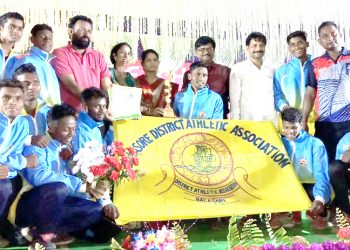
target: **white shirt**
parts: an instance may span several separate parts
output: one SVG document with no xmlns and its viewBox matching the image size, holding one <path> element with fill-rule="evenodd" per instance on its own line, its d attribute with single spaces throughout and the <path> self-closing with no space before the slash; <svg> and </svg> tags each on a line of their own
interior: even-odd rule
<svg viewBox="0 0 350 250">
<path fill-rule="evenodd" d="M 277 115 L 274 106 L 273 83 L 274 67 L 263 62 L 263 63 L 260 69 L 248 58 L 247 60 L 236 64 L 231 68 L 229 95 L 230 93 L 230 118 L 238 120 L 269 121 L 277 123 Z"/>
</svg>

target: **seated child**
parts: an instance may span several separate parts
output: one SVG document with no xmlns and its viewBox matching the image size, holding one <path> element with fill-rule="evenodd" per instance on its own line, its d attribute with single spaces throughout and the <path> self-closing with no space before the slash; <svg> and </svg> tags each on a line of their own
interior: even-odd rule
<svg viewBox="0 0 350 250">
<path fill-rule="evenodd" d="M 112 221 L 119 216 L 118 209 L 114 206 L 110 200 L 99 199 L 97 203 L 86 199 L 84 192 L 88 192 L 93 198 L 99 198 L 97 190 L 90 187 L 85 190 L 80 178 L 72 175 L 66 174 L 61 164 L 62 160 L 59 153 L 63 147 L 70 144 L 75 132 L 76 124 L 75 110 L 66 104 L 53 106 L 48 115 L 48 135 L 51 137 L 48 145 L 45 149 L 34 146 L 26 146 L 23 152 L 24 155 L 35 154 L 38 158 L 38 166 L 34 169 L 23 171 L 24 178 L 34 187 L 32 189 L 22 194 L 19 200 L 16 212 L 16 224 L 22 227 L 29 227 L 33 228 L 33 237 L 32 246 L 38 243 L 46 247 L 46 249 L 55 247 L 52 241 L 55 234 L 61 235 L 68 234 L 77 234 L 80 238 L 82 232 L 88 230 L 92 240 L 99 242 L 105 242 L 118 233 L 119 229 Z M 104 228 L 103 232 L 100 228 Z"/>
<path fill-rule="evenodd" d="M 291 160 L 293 167 L 298 178 L 302 184 L 309 197 L 313 202 L 310 208 L 306 213 L 311 220 L 311 226 L 315 229 L 321 230 L 327 228 L 327 211 L 324 205 L 330 201 L 331 191 L 331 186 L 328 171 L 328 158 L 325 147 L 321 140 L 312 136 L 305 131 L 302 130 L 302 123 L 301 125 L 302 116 L 301 112 L 294 108 L 286 108 L 281 112 L 282 122 L 282 127 L 285 134 L 282 138 L 283 143 Z M 271 219 L 273 222 L 284 221 L 285 214 L 274 214 Z"/>
</svg>

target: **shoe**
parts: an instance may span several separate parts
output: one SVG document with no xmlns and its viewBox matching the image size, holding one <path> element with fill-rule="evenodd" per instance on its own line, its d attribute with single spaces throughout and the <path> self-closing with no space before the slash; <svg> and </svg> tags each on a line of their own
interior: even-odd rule
<svg viewBox="0 0 350 250">
<path fill-rule="evenodd" d="M 299 225 L 302 223 L 302 215 L 301 211 L 295 211 L 293 212 L 292 213 L 292 219 L 294 223 L 294 224 Z"/>
<path fill-rule="evenodd" d="M 327 228 L 328 227 L 328 223 L 330 214 L 327 210 L 327 216 L 323 217 L 318 215 L 315 215 L 308 211 L 306 211 L 306 215 L 307 217 L 311 222 L 311 228 L 317 230 L 323 230 Z"/>
<path fill-rule="evenodd" d="M 10 242 L 6 239 L 5 239 L 0 236 L 0 248 L 4 248 L 10 245 Z"/>
<path fill-rule="evenodd" d="M 29 242 L 32 242 L 33 240 L 33 229 L 32 229 L 29 227 L 24 227 L 26 228 L 22 228 L 20 231 L 21 235 Z"/>
<path fill-rule="evenodd" d="M 295 226 L 292 215 L 291 213 L 273 213 L 272 215 L 271 213 L 270 225 L 272 229 L 276 229 L 282 227 L 282 226 L 285 228 L 291 228 Z"/>
<path fill-rule="evenodd" d="M 52 244 L 53 243 L 57 246 L 66 246 L 73 242 L 74 242 L 75 238 L 67 234 L 60 234 L 56 235 L 52 240 Z"/>
<path fill-rule="evenodd" d="M 36 239 L 32 241 L 28 248 L 28 250 L 35 250 L 39 249 L 52 250 L 56 249 L 56 245 L 54 244 L 50 241 L 44 241 L 41 239 Z"/>
<path fill-rule="evenodd" d="M 312 228 L 316 230 L 323 230 L 327 228 L 328 226 L 328 219 L 326 217 L 316 216 L 311 222 L 311 228 Z"/>
<path fill-rule="evenodd" d="M 20 228 L 6 222 L 5 224 L 4 222 L 0 225 L 1 229 L 2 233 L 1 233 L 3 238 L 0 237 L 2 239 L 6 239 L 6 241 L 9 241 L 11 247 L 12 246 L 23 246 L 27 245 L 27 241 L 26 240 L 21 234 L 21 230 Z"/>
</svg>

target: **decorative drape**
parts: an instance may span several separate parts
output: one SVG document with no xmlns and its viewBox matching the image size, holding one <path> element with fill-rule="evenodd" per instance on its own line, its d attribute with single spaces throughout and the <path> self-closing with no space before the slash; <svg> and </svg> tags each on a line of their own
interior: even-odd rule
<svg viewBox="0 0 350 250">
<path fill-rule="evenodd" d="M 210 0 L 105 0 L 101 1 L 93 0 L 62 0 L 58 1 L 48 0 L 2 0 L 0 4 L 0 14 L 9 11 L 18 11 L 25 17 L 26 25 L 22 40 L 16 46 L 16 51 L 25 51 L 30 45 L 29 36 L 30 30 L 36 23 L 46 23 L 53 27 L 54 33 L 54 47 L 65 45 L 68 39 L 67 30 L 67 25 L 69 18 L 77 14 L 83 14 L 91 17 L 94 22 L 93 40 L 95 48 L 103 52 L 108 60 L 111 47 L 119 42 L 127 41 L 133 48 L 135 60 L 143 49 L 152 48 L 159 52 L 161 57 L 161 71 L 168 71 L 176 68 L 186 60 L 193 60 L 194 48 L 194 42 L 200 35 L 208 35 L 213 37 L 217 44 L 215 61 L 227 65 L 231 65 L 244 59 L 245 39 L 248 34 L 253 31 L 260 31 L 267 36 L 268 43 L 265 59 L 278 65 L 283 63 L 289 57 L 286 40 L 286 36 L 291 32 L 300 29 L 307 31 L 310 44 L 309 53 L 317 56 L 324 52 L 317 41 L 317 28 L 322 21 L 331 20 L 339 25 L 342 36 L 341 40 L 348 44 L 350 39 L 350 25 L 349 10 L 350 4 L 348 0 L 338 0 L 333 2 L 328 0 L 221 0 L 214 1 Z"/>
</svg>

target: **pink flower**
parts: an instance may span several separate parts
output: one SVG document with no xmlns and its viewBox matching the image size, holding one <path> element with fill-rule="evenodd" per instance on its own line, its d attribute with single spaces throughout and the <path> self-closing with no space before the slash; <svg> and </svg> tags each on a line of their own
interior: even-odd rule
<svg viewBox="0 0 350 250">
<path fill-rule="evenodd" d="M 133 165 L 138 166 L 139 164 L 139 159 L 137 157 L 133 157 L 132 159 L 133 161 Z"/>
<path fill-rule="evenodd" d="M 119 173 L 114 170 L 113 170 L 110 175 L 109 178 L 110 179 L 113 181 L 117 181 L 117 180 L 119 177 Z"/>
<path fill-rule="evenodd" d="M 114 141 L 113 144 L 114 147 L 117 148 L 123 147 L 123 142 L 119 141 Z"/>
<path fill-rule="evenodd" d="M 121 162 L 122 160 L 122 164 L 126 167 L 126 165 L 129 165 L 130 163 L 129 158 L 125 156 L 123 156 Z"/>
<path fill-rule="evenodd" d="M 232 250 L 247 250 L 247 248 L 243 246 L 235 246 L 230 249 Z"/>
<path fill-rule="evenodd" d="M 104 162 L 105 162 L 113 167 L 116 167 L 119 163 L 118 159 L 116 157 L 112 156 L 107 156 L 109 157 L 105 157 Z"/>
<path fill-rule="evenodd" d="M 118 148 L 115 150 L 115 154 L 119 156 L 123 156 L 122 157 L 126 155 L 125 153 L 125 149 L 123 148 Z"/>
<path fill-rule="evenodd" d="M 90 171 L 95 177 L 97 176 L 104 177 L 108 171 L 109 169 L 109 165 L 105 164 L 100 164 L 102 165 L 92 166 L 90 167 Z"/>
<path fill-rule="evenodd" d="M 350 228 L 340 228 L 338 231 L 337 236 L 342 239 L 350 238 Z"/>
<path fill-rule="evenodd" d="M 128 147 L 127 149 L 129 153 L 133 155 L 136 154 L 136 150 L 132 147 Z"/>
<path fill-rule="evenodd" d="M 261 250 L 264 249 L 260 246 L 251 246 L 250 245 L 249 250 Z"/>
<path fill-rule="evenodd" d="M 119 172 L 122 168 L 122 166 L 119 161 L 119 159 L 116 163 L 115 169 L 116 168 Z"/>
<path fill-rule="evenodd" d="M 136 174 L 135 172 L 131 167 L 130 163 L 129 162 L 126 166 L 125 164 L 125 168 L 130 179 L 133 180 L 136 178 Z"/>
</svg>

